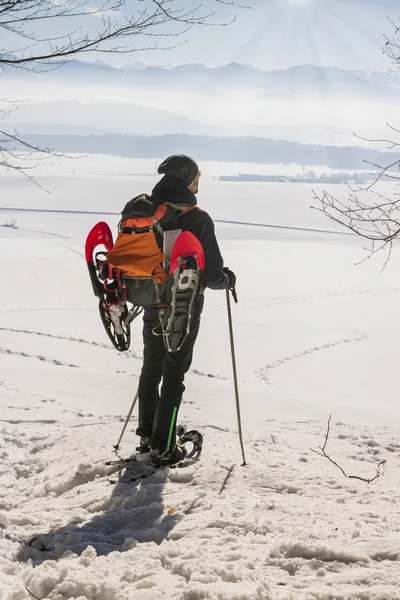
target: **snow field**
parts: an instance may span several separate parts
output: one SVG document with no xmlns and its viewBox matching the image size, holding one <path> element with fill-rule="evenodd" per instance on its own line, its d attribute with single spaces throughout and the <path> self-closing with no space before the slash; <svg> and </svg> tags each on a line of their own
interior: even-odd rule
<svg viewBox="0 0 400 600">
<path fill-rule="evenodd" d="M 2 483 L 0 521 L 2 525 L 1 556 L 4 598 L 25 598 L 24 585 L 40 598 L 185 598 L 249 598 L 310 599 L 397 598 L 400 591 L 395 564 L 398 560 L 399 511 L 396 496 L 400 458 L 396 432 L 390 427 L 371 428 L 342 423 L 335 424 L 328 445 L 329 453 L 351 474 L 372 478 L 380 459 L 390 457 L 383 476 L 370 485 L 343 477 L 335 467 L 309 450 L 322 444 L 327 423 L 312 421 L 270 422 L 266 436 L 246 435 L 247 467 L 240 466 L 235 432 L 205 428 L 205 453 L 198 464 L 159 473 L 140 482 L 109 484 L 110 475 L 117 477 L 117 467 L 106 467 L 99 457 L 112 458 L 109 441 L 119 436 L 120 422 L 102 425 L 86 423 L 67 427 L 43 424 L 39 434 L 37 424 L 24 424 L 24 431 L 10 425 L 1 429 Z M 124 446 L 133 440 L 130 432 Z"/>
<path fill-rule="evenodd" d="M 396 391 L 400 328 L 397 316 L 400 286 L 397 282 L 400 256 L 396 247 L 388 267 L 382 273 L 379 261 L 354 265 L 366 255 L 358 243 L 346 237 L 218 225 L 217 230 L 226 262 L 238 275 L 239 302 L 233 312 L 247 466 L 242 467 L 236 422 L 224 293 L 210 292 L 179 418 L 205 435 L 202 461 L 128 483 L 137 472 L 104 464 L 115 457 L 113 450 L 136 390 L 141 363 L 140 322 L 132 324 L 132 348 L 125 355 L 115 352 L 102 328 L 83 259 L 83 240 L 97 216 L 18 213 L 9 210 L 3 219 L 17 219 L 18 229 L 0 227 L 3 291 L 0 301 L 0 600 L 26 600 L 31 593 L 42 600 L 153 600 L 400 600 L 399 542 L 400 421 Z M 335 465 L 313 451 L 324 445 L 329 415 L 333 414 L 326 452 L 349 475 L 372 480 L 381 464 L 380 477 L 369 483 L 345 477 Z M 136 409 L 122 444 L 121 456 L 130 456 L 135 446 Z M 281 207 L 280 223 L 298 218 L 289 209 L 297 194 Z M 95 197 L 84 208 L 95 208 L 107 199 Z M 306 225 L 308 213 L 298 207 L 300 226 Z M 67 190 L 65 180 L 60 178 L 58 191 Z M 224 213 L 225 199 L 215 210 Z"/>
</svg>

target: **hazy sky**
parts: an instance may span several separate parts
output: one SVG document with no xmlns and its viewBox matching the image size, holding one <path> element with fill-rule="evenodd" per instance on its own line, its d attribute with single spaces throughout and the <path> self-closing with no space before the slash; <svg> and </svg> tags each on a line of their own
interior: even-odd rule
<svg viewBox="0 0 400 600">
<path fill-rule="evenodd" d="M 393 29 L 387 18 L 397 21 L 400 14 L 400 0 L 232 0 L 237 3 L 246 4 L 252 8 L 235 8 L 210 0 L 174 0 L 177 6 L 183 6 L 188 9 L 201 5 L 199 13 L 216 12 L 212 20 L 219 22 L 229 21 L 236 13 L 236 22 L 229 26 L 198 26 L 193 28 L 183 37 L 161 39 L 160 44 L 175 44 L 187 40 L 183 46 L 167 50 L 156 50 L 122 55 L 102 54 L 90 54 L 80 55 L 82 60 L 102 59 L 116 65 L 121 65 L 138 61 L 150 64 L 180 64 L 190 62 L 201 62 L 211 65 L 220 65 L 234 61 L 265 69 L 278 69 L 300 64 L 331 65 L 349 69 L 376 70 L 386 71 L 391 64 L 383 52 L 384 34 L 391 35 Z M 34 23 L 40 30 L 42 34 L 55 36 L 78 29 L 83 24 L 78 20 L 58 20 Z M 124 13 L 151 4 L 152 0 L 125 0 Z M 22 40 L 16 37 L 9 43 L 9 33 L 4 30 L 2 34 L 6 48 L 10 51 L 21 47 Z M 153 44 L 156 38 L 145 37 L 132 40 L 140 47 Z M 99 17 L 85 16 L 85 26 L 94 27 L 100 23 Z M 96 1 L 90 0 L 90 7 Z M 101 5 L 101 0 L 95 6 Z"/>
<path fill-rule="evenodd" d="M 238 20 L 230 27 L 198 27 L 189 31 L 187 43 L 182 47 L 171 50 L 135 54 L 130 58 L 122 56 L 113 60 L 114 64 L 122 64 L 138 60 L 153 64 L 200 62 L 216 65 L 235 61 L 266 69 L 284 68 L 297 64 L 333 65 L 348 69 L 385 70 L 390 67 L 389 60 L 382 54 L 383 34 L 391 34 L 392 28 L 387 18 L 397 19 L 400 14 L 400 4 L 398 0 L 247 0 L 240 0 L 242 4 L 251 5 L 251 9 L 234 9 Z M 233 13 L 232 9 L 220 5 L 216 17 L 223 20 Z M 213 0 L 203 0 L 202 5 L 207 10 L 215 10 L 216 5 Z"/>
</svg>

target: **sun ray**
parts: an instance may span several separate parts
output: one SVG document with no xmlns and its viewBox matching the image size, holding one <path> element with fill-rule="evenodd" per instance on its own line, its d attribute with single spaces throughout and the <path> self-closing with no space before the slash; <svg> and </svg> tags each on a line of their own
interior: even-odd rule
<svg viewBox="0 0 400 600">
<path fill-rule="evenodd" d="M 314 0 L 285 0 L 285 1 L 289 6 L 294 7 L 307 7 L 313 4 L 314 4 Z"/>
</svg>

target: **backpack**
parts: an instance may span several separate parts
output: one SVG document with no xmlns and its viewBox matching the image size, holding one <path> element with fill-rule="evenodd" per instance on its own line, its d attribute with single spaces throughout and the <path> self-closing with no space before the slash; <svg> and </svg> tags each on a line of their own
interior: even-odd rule
<svg viewBox="0 0 400 600">
<path fill-rule="evenodd" d="M 158 306 L 166 301 L 169 273 L 169 262 L 166 255 L 162 251 L 164 239 L 164 231 L 177 231 L 177 218 L 182 214 L 196 207 L 191 206 L 180 209 L 166 203 L 156 206 L 151 196 L 143 193 L 127 203 L 121 214 L 121 220 L 118 226 L 118 235 L 114 245 L 107 255 L 107 261 L 109 265 L 121 271 L 126 285 L 126 299 L 136 306 Z"/>
<path fill-rule="evenodd" d="M 159 311 L 160 330 L 167 352 L 176 352 L 181 348 L 190 330 L 194 312 L 194 303 L 201 291 L 204 266 L 204 253 L 200 241 L 190 232 L 179 232 L 177 221 L 179 216 L 197 207 L 165 203 L 157 206 L 152 197 L 143 193 L 132 200 L 123 208 L 121 221 L 118 226 L 118 235 L 114 245 L 106 256 L 107 263 L 117 274 L 121 274 L 126 288 L 125 299 L 136 307 L 157 307 Z M 166 246 L 167 232 L 177 237 L 169 257 L 163 250 Z"/>
</svg>

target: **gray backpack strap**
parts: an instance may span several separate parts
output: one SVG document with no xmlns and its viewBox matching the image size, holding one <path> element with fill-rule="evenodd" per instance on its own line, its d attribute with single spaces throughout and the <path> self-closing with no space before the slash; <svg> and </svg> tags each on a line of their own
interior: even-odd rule
<svg viewBox="0 0 400 600">
<path fill-rule="evenodd" d="M 164 236 L 164 232 L 159 222 L 153 215 L 152 220 L 155 227 L 162 237 Z"/>
</svg>

